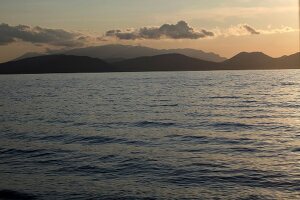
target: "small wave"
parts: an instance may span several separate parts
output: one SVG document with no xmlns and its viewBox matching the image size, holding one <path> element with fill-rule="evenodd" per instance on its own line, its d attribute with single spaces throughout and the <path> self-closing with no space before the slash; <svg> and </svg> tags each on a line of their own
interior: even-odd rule
<svg viewBox="0 0 300 200">
<path fill-rule="evenodd" d="M 123 139 L 110 137 L 104 136 L 87 136 L 83 137 L 77 137 L 70 140 L 65 143 L 72 143 L 76 142 L 80 143 L 95 144 L 102 144 L 115 143 L 119 143 L 124 141 Z"/>
<path fill-rule="evenodd" d="M 110 174 L 115 171 L 114 170 L 110 168 L 100 167 L 92 165 L 83 165 L 79 166 L 67 166 L 61 167 L 57 169 L 56 169 L 52 172 L 63 174 L 67 174 L 72 172 L 73 173 L 81 175 L 89 175 L 94 174 L 92 175 L 98 174 L 102 174 L 102 175 L 106 174 Z"/>
<path fill-rule="evenodd" d="M 191 167 L 196 167 L 211 168 L 219 168 L 223 169 L 228 168 L 224 165 L 213 163 L 192 163 L 188 166 Z"/>
<path fill-rule="evenodd" d="M 62 140 L 66 138 L 66 135 L 49 135 L 51 136 L 46 136 L 41 138 L 41 140 L 49 141 Z"/>
<path fill-rule="evenodd" d="M 37 151 L 35 150 L 28 150 L 14 149 L 3 149 L 2 151 L 1 149 L 1 154 L 16 154 L 14 155 L 18 154 L 20 154 L 33 153 Z"/>
<path fill-rule="evenodd" d="M 171 138 L 177 138 L 182 136 L 178 134 L 169 134 L 171 135 L 167 135 L 164 137 Z"/>
<path fill-rule="evenodd" d="M 249 145 L 257 142 L 257 141 L 247 138 L 238 138 L 238 139 L 222 137 L 215 137 L 211 139 L 212 142 L 221 144 L 238 145 Z"/>
<path fill-rule="evenodd" d="M 173 167 L 168 164 L 163 163 L 156 160 L 144 158 L 125 158 L 116 165 L 115 164 L 114 170 L 114 174 L 120 176 L 124 176 L 136 174 L 146 174 L 150 175 L 149 178 L 154 179 L 157 177 L 159 177 L 167 175 L 172 171 L 173 171 Z M 157 174 L 154 177 L 153 174 Z"/>
<path fill-rule="evenodd" d="M 272 200 L 275 198 L 270 197 L 272 196 L 258 195 L 252 195 L 254 194 L 247 196 L 246 197 L 238 198 L 240 200 Z"/>
<path fill-rule="evenodd" d="M 175 124 L 176 123 L 168 122 L 161 122 L 145 121 L 140 121 L 142 122 L 138 122 L 134 124 L 135 126 L 143 128 L 156 127 L 165 127 L 174 126 Z"/>
<path fill-rule="evenodd" d="M 185 136 L 182 138 L 195 139 L 200 139 L 207 138 L 207 136 L 196 136 L 190 135 L 192 136 Z"/>
<path fill-rule="evenodd" d="M 34 195 L 25 193 L 12 190 L 0 190 L 0 199 L 5 200 L 32 200 L 37 198 Z"/>
<path fill-rule="evenodd" d="M 234 96 L 214 96 L 210 97 L 207 98 L 211 99 L 239 99 L 242 97 Z"/>
<path fill-rule="evenodd" d="M 140 141 L 135 140 L 131 141 L 128 141 L 122 142 L 129 145 L 140 146 L 144 146 L 148 144 L 148 143 L 144 141 Z"/>
<path fill-rule="evenodd" d="M 89 124 L 85 122 L 84 122 L 76 122 L 72 124 L 75 126 L 85 126 Z"/>
<path fill-rule="evenodd" d="M 108 196 L 104 197 L 102 197 L 98 199 L 107 200 L 156 200 L 157 198 L 152 197 L 148 197 L 132 196 L 123 196 L 119 197 L 115 196 L 107 197 Z"/>
<path fill-rule="evenodd" d="M 291 82 L 283 82 L 279 84 L 283 85 L 281 86 L 293 86 L 298 84 L 299 83 Z"/>
<path fill-rule="evenodd" d="M 25 155 L 29 155 L 31 157 L 37 157 L 42 156 L 49 155 L 52 154 L 47 151 L 48 150 L 41 149 L 37 149 L 31 150 L 25 149 L 27 150 L 19 149 L 6 149 L 2 151 L 1 150 L 1 154 L 7 154 L 16 156 L 21 155 L 21 156 Z"/>
<path fill-rule="evenodd" d="M 235 147 L 231 148 L 231 150 L 236 151 L 242 153 L 252 153 L 259 152 L 259 150 L 254 148 L 240 147 Z"/>
<path fill-rule="evenodd" d="M 47 120 L 46 122 L 50 124 L 66 124 L 71 123 L 74 121 L 62 119 L 55 119 L 53 120 Z"/>
<path fill-rule="evenodd" d="M 292 148 L 292 152 L 300 153 L 300 147 L 298 147 L 293 149 Z"/>
<path fill-rule="evenodd" d="M 149 107 L 176 107 L 180 104 L 162 104 L 160 105 L 149 105 Z"/>
<path fill-rule="evenodd" d="M 165 180 L 169 183 L 172 183 L 178 185 L 185 186 L 206 184 L 217 183 L 224 185 L 230 183 L 238 184 L 242 186 L 260 187 L 267 188 L 274 188 L 274 184 L 278 187 L 287 189 L 287 188 L 291 191 L 295 191 L 298 189 L 299 181 L 290 181 L 278 180 L 278 177 L 273 178 L 264 174 L 266 173 L 252 173 L 248 169 L 247 172 L 233 171 L 227 171 L 223 169 L 220 169 L 219 173 L 214 173 L 219 169 L 211 169 L 201 168 L 194 171 L 190 171 L 192 170 L 187 171 L 187 174 L 179 174 L 176 176 L 172 176 Z M 199 174 L 201 174 L 201 178 L 199 178 Z M 211 171 L 214 174 L 210 174 Z"/>
<path fill-rule="evenodd" d="M 86 165 L 78 167 L 77 166 L 76 170 L 81 171 L 87 173 L 103 173 L 108 172 L 108 170 L 95 166 L 89 165 Z"/>
<path fill-rule="evenodd" d="M 162 102 L 170 102 L 172 100 L 166 99 L 158 99 L 160 100 L 155 100 L 153 101 Z"/>
<path fill-rule="evenodd" d="M 182 139 L 185 140 L 190 140 L 194 141 L 197 140 L 197 141 L 202 140 L 200 141 L 205 140 L 209 138 L 205 136 L 183 136 Z"/>
<path fill-rule="evenodd" d="M 286 103 L 278 105 L 278 107 L 283 108 L 300 108 L 300 104 L 295 103 L 291 104 L 293 103 Z"/>
<path fill-rule="evenodd" d="M 226 130 L 230 130 L 234 129 L 232 130 L 241 129 L 249 129 L 253 128 L 253 125 L 246 124 L 242 123 L 228 122 L 223 122 L 221 123 L 213 123 L 212 126 L 218 129 Z"/>
<path fill-rule="evenodd" d="M 103 162 L 104 161 L 109 161 L 118 157 L 117 155 L 111 154 L 113 155 L 108 155 L 100 157 L 99 160 Z"/>
<path fill-rule="evenodd" d="M 240 102 L 244 103 L 258 103 L 258 101 L 252 100 L 245 100 Z"/>
</svg>

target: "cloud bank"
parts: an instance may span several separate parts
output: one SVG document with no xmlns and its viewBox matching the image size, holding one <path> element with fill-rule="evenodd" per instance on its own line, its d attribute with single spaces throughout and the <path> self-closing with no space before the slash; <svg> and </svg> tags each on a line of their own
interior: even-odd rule
<svg viewBox="0 0 300 200">
<path fill-rule="evenodd" d="M 299 30 L 284 26 L 280 28 L 270 29 L 272 28 L 264 29 L 258 29 L 248 24 L 240 24 L 232 26 L 228 28 L 224 28 L 222 29 L 216 28 L 210 31 L 203 29 L 199 31 L 191 27 L 184 21 L 180 21 L 176 24 L 164 24 L 159 27 L 147 27 L 136 29 L 130 29 L 122 30 L 118 29 L 114 30 L 110 30 L 106 32 L 104 37 L 107 41 L 110 38 L 115 38 L 119 40 L 130 40 L 153 39 L 157 40 L 160 39 L 191 39 L 214 38 L 218 37 L 239 36 L 256 35 L 275 34 L 280 33 L 295 32 Z"/>
<path fill-rule="evenodd" d="M 158 27 L 146 27 L 138 29 L 127 29 L 126 31 L 118 30 L 110 30 L 106 32 L 105 36 L 108 37 L 114 37 L 121 40 L 127 40 L 148 39 L 160 39 L 164 38 L 173 39 L 197 39 L 211 37 L 216 36 L 213 32 L 206 30 L 203 29 L 199 31 L 197 31 L 193 28 L 188 25 L 185 21 L 180 21 L 176 24 L 163 24 L 162 26 Z"/>
<path fill-rule="evenodd" d="M 14 42 L 19 41 L 29 42 L 35 44 L 46 44 L 55 46 L 66 47 L 74 47 L 83 46 L 85 41 L 85 37 L 77 33 L 69 32 L 62 29 L 54 29 L 42 28 L 38 26 L 36 27 L 32 27 L 25 25 L 11 26 L 7 24 L 3 23 L 0 26 L 0 45 L 6 45 Z"/>
<path fill-rule="evenodd" d="M 206 38 L 212 38 L 234 36 L 261 35 L 286 33 L 299 31 L 299 29 L 283 26 L 279 28 L 271 28 L 271 25 L 266 29 L 258 29 L 248 24 L 240 24 L 226 28 L 221 29 L 217 28 L 210 30 L 197 30 L 188 25 L 185 21 L 180 21 L 175 24 L 164 24 L 159 27 L 145 27 L 137 29 L 115 30 L 109 30 L 102 37 L 77 32 L 73 32 L 60 29 L 55 29 L 43 28 L 38 26 L 32 27 L 25 25 L 12 26 L 4 23 L 0 24 L 0 45 L 6 45 L 20 41 L 29 42 L 36 45 L 44 45 L 47 47 L 72 48 L 98 44 L 108 43 L 114 40 L 114 39 L 128 41 L 154 39 L 152 40 L 169 39 L 177 40 L 180 39 L 189 39 L 194 40 Z"/>
</svg>

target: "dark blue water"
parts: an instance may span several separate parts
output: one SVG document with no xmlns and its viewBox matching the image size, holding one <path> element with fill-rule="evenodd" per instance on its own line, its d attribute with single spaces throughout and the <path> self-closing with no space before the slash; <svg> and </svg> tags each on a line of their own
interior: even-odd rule
<svg viewBox="0 0 300 200">
<path fill-rule="evenodd" d="M 0 138 L 0 189 L 38 199 L 212 199 L 245 200 L 268 199 L 300 199 L 300 70 L 285 70 L 279 71 L 162 72 L 142 73 L 22 75 L 0 76 Z M 0 191 L 0 197 L 6 192 Z"/>
</svg>

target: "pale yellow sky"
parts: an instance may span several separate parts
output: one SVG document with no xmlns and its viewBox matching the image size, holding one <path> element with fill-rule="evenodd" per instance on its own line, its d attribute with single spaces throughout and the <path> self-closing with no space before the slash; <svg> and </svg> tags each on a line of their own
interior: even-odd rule
<svg viewBox="0 0 300 200">
<path fill-rule="evenodd" d="M 0 5 L 0 23 L 4 23 L 9 26 L 0 25 L 0 62 L 4 62 L 17 57 L 27 52 L 43 52 L 47 48 L 73 48 L 81 46 L 100 45 L 115 43 L 135 45 L 142 45 L 155 48 L 194 48 L 209 52 L 214 52 L 226 57 L 231 57 L 242 51 L 261 51 L 273 57 L 291 54 L 299 51 L 299 23 L 298 0 L 183 0 L 157 0 L 153 1 L 139 0 L 72 0 L 72 7 L 69 0 L 55 0 L 51 1 L 41 0 L 29 0 L 25 1 L 11 0 L 1 0 Z M 150 30 L 156 30 L 164 24 L 175 24 L 179 21 L 185 21 L 192 30 L 193 39 L 178 38 L 168 35 L 154 39 L 144 38 L 141 34 L 141 28 L 146 27 Z M 136 40 L 125 40 L 118 37 L 104 36 L 108 30 L 119 30 L 123 33 L 134 35 Z M 214 36 L 200 37 L 203 29 L 214 34 Z M 50 29 L 64 29 L 64 33 L 54 31 Z M 30 26 L 27 28 L 19 28 L 19 24 Z M 35 25 L 43 28 L 36 30 Z M 77 41 L 83 35 L 85 39 Z M 181 32 L 181 26 L 176 31 Z"/>
</svg>

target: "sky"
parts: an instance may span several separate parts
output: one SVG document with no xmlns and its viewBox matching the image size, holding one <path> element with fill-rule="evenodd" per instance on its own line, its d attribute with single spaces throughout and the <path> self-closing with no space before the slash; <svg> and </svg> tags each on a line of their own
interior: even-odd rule
<svg viewBox="0 0 300 200">
<path fill-rule="evenodd" d="M 229 58 L 242 51 L 261 51 L 273 57 L 292 54 L 299 51 L 299 25 L 298 0 L 150 0 L 35 0 L 0 0 L 0 62 L 4 62 L 15 58 L 27 52 L 45 52 L 55 49 L 66 49 L 109 44 L 118 44 L 139 45 L 162 49 L 177 48 L 192 48 L 215 53 Z"/>
</svg>

